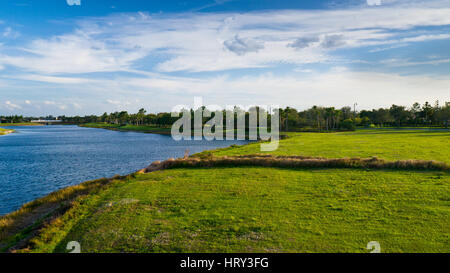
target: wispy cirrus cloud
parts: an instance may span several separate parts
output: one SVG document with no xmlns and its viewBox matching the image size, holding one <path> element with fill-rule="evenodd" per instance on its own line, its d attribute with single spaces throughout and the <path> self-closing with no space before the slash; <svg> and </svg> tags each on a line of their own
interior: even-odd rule
<svg viewBox="0 0 450 273">
<path fill-rule="evenodd" d="M 138 51 L 126 52 L 130 49 L 122 48 L 116 48 L 106 41 L 99 39 L 95 39 L 95 36 L 83 30 L 78 30 L 73 33 L 54 37 L 47 40 L 41 39 L 35 40 L 25 47 L 22 48 L 24 55 L 16 56 L 0 55 L 0 63 L 11 65 L 29 71 L 44 73 L 83 73 L 119 71 L 130 66 L 131 63 L 145 55 Z"/>
<path fill-rule="evenodd" d="M 445 64 L 450 63 L 450 59 L 438 59 L 422 61 L 413 61 L 406 59 L 402 59 L 392 58 L 394 59 L 382 60 L 381 63 L 382 63 L 392 67 L 412 66 L 425 65 L 434 65 Z"/>
<path fill-rule="evenodd" d="M 95 113 L 114 110 L 136 111 L 143 106 L 153 112 L 160 111 L 166 111 L 173 105 L 182 104 L 191 105 L 193 96 L 204 96 L 205 103 L 221 105 L 240 105 L 271 104 L 275 101 L 281 106 L 291 106 L 302 109 L 315 105 L 332 105 L 338 107 L 349 105 L 349 103 L 357 101 L 361 108 L 373 108 L 386 106 L 386 97 L 390 97 L 389 103 L 412 105 L 415 101 L 425 101 L 431 98 L 444 101 L 450 85 L 449 77 L 441 77 L 401 75 L 389 73 L 357 72 L 351 71 L 343 67 L 336 67 L 325 73 L 306 71 L 300 75 L 278 76 L 269 73 L 251 76 L 231 77 L 225 75 L 205 78 L 204 79 L 171 77 L 164 78 L 152 77 L 144 78 L 134 77 L 128 78 L 120 77 L 115 80 L 107 79 L 99 79 L 92 83 L 79 83 L 69 87 L 73 90 L 88 90 L 96 100 L 94 104 L 91 100 L 80 100 L 80 96 L 75 93 L 66 93 L 51 99 L 34 99 L 32 107 L 39 107 L 54 111 L 59 110 L 59 114 L 70 113 L 75 113 L 81 109 L 90 109 L 95 106 Z M 9 105 L 3 104 L 4 108 L 9 110 L 30 109 L 31 105 L 26 105 L 21 101 L 15 101 L 11 100 Z M 53 83 L 51 89 L 69 88 L 65 84 Z"/>
<path fill-rule="evenodd" d="M 405 1 L 385 0 L 379 5 L 370 6 L 365 3 L 347 9 L 301 10 L 277 10 L 254 12 L 151 14 L 143 12 L 114 14 L 102 17 L 86 17 L 71 21 L 74 29 L 61 34 L 29 40 L 20 36 L 20 45 L 9 46 L 7 41 L 0 49 L 0 82 L 3 95 L 10 103 L 25 109 L 35 107 L 69 111 L 92 109 L 106 111 L 111 108 L 129 110 L 147 105 L 156 111 L 168 110 L 174 103 L 189 104 L 192 95 L 210 96 L 215 104 L 232 103 L 252 104 L 273 102 L 300 107 L 316 104 L 342 105 L 354 100 L 369 107 L 382 104 L 386 96 L 395 96 L 394 101 L 400 103 L 419 100 L 429 96 L 444 99 L 449 82 L 443 77 L 433 77 L 423 72 L 405 76 L 400 72 L 392 72 L 392 68 L 398 69 L 411 66 L 447 65 L 449 56 L 445 55 L 433 60 L 424 60 L 415 55 L 426 54 L 430 52 L 405 50 L 405 56 L 389 63 L 392 57 L 381 55 L 392 50 L 426 43 L 450 40 L 450 0 L 412 1 L 407 6 Z M 371 72 L 354 71 L 349 67 L 352 63 L 377 65 Z M 46 104 L 44 99 L 30 97 L 37 90 L 54 97 L 55 104 Z M 0 103 L 0 107 L 12 111 L 17 108 Z M 362 59 L 361 52 L 374 58 L 367 61 Z M 17 101 L 9 98 L 23 93 L 23 97 Z M 32 105 L 22 104 L 25 99 L 32 101 Z M 129 97 L 140 97 L 138 102 Z"/>
<path fill-rule="evenodd" d="M 24 55 L 17 56 L 0 55 L 0 64 L 15 66 L 25 70 L 43 73 L 84 73 L 121 71 L 134 68 L 136 62 L 156 54 L 165 58 L 159 58 L 154 68 L 160 72 L 185 71 L 197 72 L 202 71 L 215 71 L 256 67 L 265 67 L 279 63 L 302 64 L 329 60 L 335 49 L 385 45 L 398 42 L 413 43 L 437 39 L 448 39 L 447 33 L 414 35 L 412 31 L 409 38 L 404 37 L 408 30 L 418 27 L 445 26 L 450 25 L 450 7 L 435 8 L 429 3 L 414 5 L 408 8 L 394 6 L 371 8 L 359 8 L 340 10 L 303 11 L 299 10 L 257 12 L 247 13 L 217 13 L 205 14 L 195 13 L 168 15 L 148 14 L 144 13 L 115 15 L 101 18 L 89 18 L 79 21 L 75 32 L 52 37 L 48 39 L 38 39 L 23 47 Z"/>
<path fill-rule="evenodd" d="M 367 4 L 370 6 L 374 6 L 375 4 L 375 6 L 380 5 L 382 4 L 382 0 L 367 0 Z"/>
<path fill-rule="evenodd" d="M 18 38 L 20 35 L 20 33 L 12 28 L 13 27 L 6 27 L 3 31 L 2 36 L 4 37 L 2 38 L 13 39 Z"/>
<path fill-rule="evenodd" d="M 21 75 L 16 75 L 10 76 L 7 78 L 13 79 L 29 81 L 42 82 L 48 83 L 65 84 L 74 84 L 89 83 L 93 83 L 96 81 L 94 80 L 85 78 L 75 77 L 50 76 L 45 75 L 33 74 L 19 74 Z"/>
</svg>

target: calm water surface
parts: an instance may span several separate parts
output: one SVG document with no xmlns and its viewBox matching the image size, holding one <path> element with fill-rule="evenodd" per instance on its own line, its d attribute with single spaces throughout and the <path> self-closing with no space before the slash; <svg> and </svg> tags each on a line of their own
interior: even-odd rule
<svg viewBox="0 0 450 273">
<path fill-rule="evenodd" d="M 17 133 L 4 136 L 0 136 L 0 216 L 18 209 L 24 204 L 37 198 L 42 197 L 56 190 L 86 181 L 104 177 L 111 177 L 117 174 L 128 174 L 148 166 L 152 161 L 163 160 L 173 157 L 182 157 L 187 149 L 192 153 L 224 147 L 234 144 L 243 145 L 246 141 L 186 141 L 176 142 L 169 136 L 128 132 L 119 132 L 101 129 L 85 128 L 74 126 L 31 126 L 27 127 L 3 127 L 15 129 Z"/>
</svg>

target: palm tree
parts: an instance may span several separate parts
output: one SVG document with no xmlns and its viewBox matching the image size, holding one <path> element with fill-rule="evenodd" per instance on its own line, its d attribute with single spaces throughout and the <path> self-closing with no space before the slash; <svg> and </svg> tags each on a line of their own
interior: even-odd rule
<svg viewBox="0 0 450 273">
<path fill-rule="evenodd" d="M 137 116 L 137 124 L 138 122 L 137 126 L 138 125 L 145 123 L 143 122 L 145 117 L 145 115 L 147 111 L 143 108 L 142 108 L 138 111 Z"/>
</svg>

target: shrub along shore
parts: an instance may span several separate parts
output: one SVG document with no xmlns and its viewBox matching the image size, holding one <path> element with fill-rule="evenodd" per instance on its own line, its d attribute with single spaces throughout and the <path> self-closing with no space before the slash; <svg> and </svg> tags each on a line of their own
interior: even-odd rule
<svg viewBox="0 0 450 273">
<path fill-rule="evenodd" d="M 0 125 L 6 127 L 23 126 L 43 126 L 43 124 L 39 123 L 24 122 L 22 123 L 0 123 Z"/>
<path fill-rule="evenodd" d="M 171 159 L 162 162 L 158 161 L 154 162 L 147 168 L 139 172 L 145 173 L 167 169 L 178 168 L 206 168 L 254 166 L 266 167 L 285 168 L 341 168 L 374 169 L 420 170 L 432 170 L 445 171 L 450 169 L 450 167 L 444 162 L 420 160 L 408 160 L 388 161 L 374 157 L 365 159 L 363 158 L 327 158 L 315 157 L 293 156 L 252 155 L 238 156 L 230 157 L 226 156 L 222 157 L 211 156 L 204 158 L 193 157 L 189 158 Z"/>
<path fill-rule="evenodd" d="M 15 132 L 14 130 L 10 129 L 6 129 L 0 128 L 0 135 L 5 135 Z"/>
</svg>

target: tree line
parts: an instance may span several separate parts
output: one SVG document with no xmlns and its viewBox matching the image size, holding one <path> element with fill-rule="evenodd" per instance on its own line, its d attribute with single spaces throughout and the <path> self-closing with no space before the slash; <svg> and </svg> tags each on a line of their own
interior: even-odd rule
<svg viewBox="0 0 450 273">
<path fill-rule="evenodd" d="M 314 106 L 306 110 L 300 111 L 290 107 L 279 109 L 281 131 L 288 131 L 309 130 L 320 131 L 351 130 L 358 127 L 443 127 L 447 128 L 450 121 L 450 101 L 441 106 L 438 101 L 432 106 L 428 101 L 423 104 L 415 103 L 410 107 L 397 105 L 393 105 L 389 108 L 383 108 L 357 111 L 349 106 L 338 109 L 334 107 L 328 107 Z M 155 113 L 147 113 L 146 109 L 141 109 L 136 113 L 129 113 L 125 111 L 109 113 L 105 113 L 101 116 L 93 115 L 68 117 L 64 116 L 55 117 L 51 116 L 43 117 L 0 116 L 1 123 L 20 123 L 38 119 L 52 120 L 57 119 L 65 123 L 75 124 L 94 123 L 98 122 L 121 125 L 128 125 L 166 127 L 170 127 L 179 117 L 172 117 L 171 113 L 166 112 L 154 114 Z M 248 125 L 248 117 L 250 112 L 259 109 L 256 107 L 241 112 L 245 114 Z M 190 109 L 192 117 L 196 111 L 208 111 L 205 106 L 196 110 Z M 205 123 L 211 118 L 203 118 L 203 123 Z M 226 111 L 223 111 L 224 119 L 226 123 Z"/>
<path fill-rule="evenodd" d="M 298 111 L 289 107 L 281 110 L 281 119 L 282 129 L 289 131 L 298 128 L 313 128 L 321 131 L 345 129 L 353 129 L 358 126 L 367 127 L 448 127 L 450 120 L 450 101 L 441 106 L 437 100 L 433 106 L 427 101 L 422 105 L 418 103 L 414 103 L 411 107 L 393 105 L 389 108 L 383 108 L 368 110 L 357 111 L 349 106 L 338 109 L 331 107 L 323 107 L 315 106 L 304 111 Z"/>
</svg>

